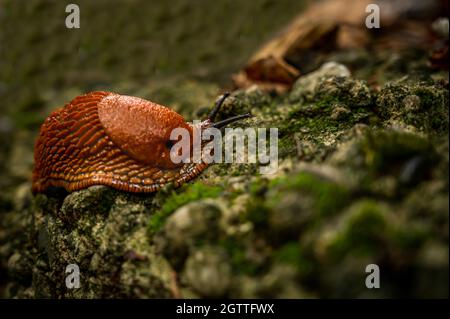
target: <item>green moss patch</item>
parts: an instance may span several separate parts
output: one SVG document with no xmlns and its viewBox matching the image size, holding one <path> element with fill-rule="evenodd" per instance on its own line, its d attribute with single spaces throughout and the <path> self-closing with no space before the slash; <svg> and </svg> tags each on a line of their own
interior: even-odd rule
<svg viewBox="0 0 450 319">
<path fill-rule="evenodd" d="M 172 213 L 178 208 L 188 203 L 199 199 L 206 198 L 215 198 L 219 196 L 222 192 L 222 188 L 218 186 L 211 186 L 198 182 L 197 182 L 186 187 L 182 187 L 179 191 L 173 191 L 171 195 L 169 195 L 160 209 L 156 211 L 154 215 L 152 215 L 149 221 L 148 228 L 149 234 L 152 235 L 158 231 L 164 223 L 168 216 Z"/>
</svg>

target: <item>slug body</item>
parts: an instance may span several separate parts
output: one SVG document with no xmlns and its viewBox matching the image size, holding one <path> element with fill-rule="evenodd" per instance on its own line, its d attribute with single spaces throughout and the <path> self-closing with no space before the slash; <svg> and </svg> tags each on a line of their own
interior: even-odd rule
<svg viewBox="0 0 450 319">
<path fill-rule="evenodd" d="M 168 183 L 173 183 L 176 187 L 197 176 L 207 167 L 207 163 L 173 163 L 170 157 L 170 149 L 174 141 L 170 140 L 171 131 L 178 127 L 187 129 L 192 134 L 194 127 L 191 123 L 187 123 L 182 116 L 166 107 L 143 99 L 106 92 L 93 92 L 77 97 L 62 108 L 55 111 L 43 123 L 35 146 L 33 178 L 32 187 L 34 192 L 44 192 L 50 187 L 63 187 L 69 192 L 79 190 L 94 185 L 104 185 L 130 192 L 154 192 Z M 226 96 L 224 96 L 209 117 L 199 125 L 201 130 L 214 125 L 213 118 Z M 250 115 L 234 117 L 240 119 Z"/>
</svg>

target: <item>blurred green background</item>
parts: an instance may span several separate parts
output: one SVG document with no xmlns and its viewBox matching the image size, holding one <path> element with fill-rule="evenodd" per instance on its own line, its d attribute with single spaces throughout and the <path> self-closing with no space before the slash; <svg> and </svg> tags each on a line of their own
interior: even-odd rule
<svg viewBox="0 0 450 319">
<path fill-rule="evenodd" d="M 139 1 L 135 0 L 91 1 L 76 1 L 80 8 L 81 29 L 69 29 L 65 28 L 66 6 L 75 1 L 30 0 L 1 0 L 0 5 L 0 79 L 1 113 L 10 117 L 14 125 L 33 128 L 39 125 L 51 109 L 66 103 L 79 93 L 95 90 L 119 91 L 123 94 L 137 94 L 136 89 L 142 89 L 141 95 L 165 105 L 175 102 L 170 93 L 170 86 L 187 79 L 210 83 L 227 84 L 231 73 L 239 69 L 263 41 L 269 38 L 301 10 L 304 1 L 294 0 L 261 0 L 247 1 L 225 0 L 210 1 L 206 0 Z"/>
</svg>

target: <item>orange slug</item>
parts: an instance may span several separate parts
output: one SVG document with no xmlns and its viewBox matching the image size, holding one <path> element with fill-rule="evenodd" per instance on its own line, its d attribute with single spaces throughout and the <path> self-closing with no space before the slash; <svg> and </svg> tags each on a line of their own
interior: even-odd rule
<svg viewBox="0 0 450 319">
<path fill-rule="evenodd" d="M 204 162 L 196 163 L 191 162 L 175 164 L 170 158 L 170 149 L 174 142 L 170 140 L 171 131 L 178 127 L 187 129 L 192 137 L 193 124 L 185 121 L 183 117 L 167 107 L 139 98 L 108 92 L 92 92 L 77 97 L 68 104 L 52 113 L 44 122 L 35 145 L 34 159 L 35 163 L 32 179 L 32 188 L 34 193 L 43 192 L 52 187 L 62 187 L 70 192 L 86 188 L 93 185 L 105 185 L 128 192 L 155 192 L 169 182 L 177 187 L 199 175 L 208 165 Z M 250 116 L 250 114 L 240 115 L 215 123 L 213 121 L 228 93 L 220 98 L 207 118 L 199 124 L 201 130 L 211 127 L 221 128 L 227 124 Z"/>
</svg>

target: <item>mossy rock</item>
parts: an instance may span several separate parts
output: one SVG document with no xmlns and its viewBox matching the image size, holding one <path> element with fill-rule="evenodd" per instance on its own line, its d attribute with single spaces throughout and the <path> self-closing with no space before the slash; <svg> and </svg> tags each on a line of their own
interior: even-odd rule
<svg viewBox="0 0 450 319">
<path fill-rule="evenodd" d="M 449 128 L 449 110 L 448 89 L 443 82 L 429 82 L 410 83 L 412 82 L 389 83 L 384 86 L 377 96 L 376 103 L 377 113 L 385 120 L 393 120 L 403 122 L 429 134 L 445 134 Z"/>
</svg>

